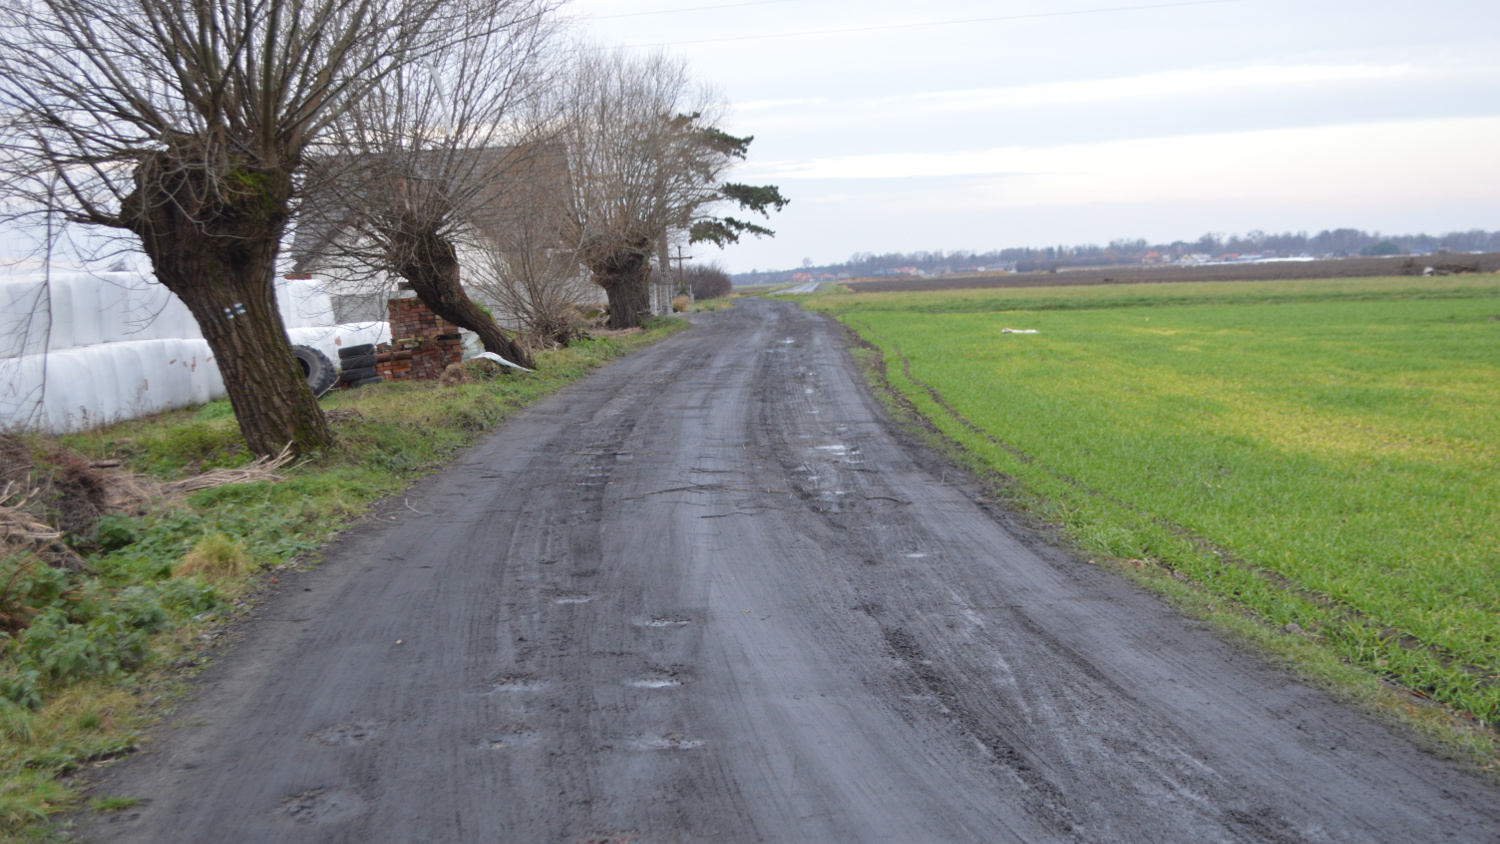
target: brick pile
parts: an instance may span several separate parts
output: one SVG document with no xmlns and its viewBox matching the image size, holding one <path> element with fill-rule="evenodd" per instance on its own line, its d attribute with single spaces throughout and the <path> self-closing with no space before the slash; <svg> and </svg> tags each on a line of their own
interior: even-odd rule
<svg viewBox="0 0 1500 844">
<path fill-rule="evenodd" d="M 435 314 L 419 298 L 389 299 L 388 312 L 392 341 L 377 348 L 376 373 L 385 380 L 437 380 L 448 365 L 462 361 L 462 346 L 458 328 Z"/>
</svg>

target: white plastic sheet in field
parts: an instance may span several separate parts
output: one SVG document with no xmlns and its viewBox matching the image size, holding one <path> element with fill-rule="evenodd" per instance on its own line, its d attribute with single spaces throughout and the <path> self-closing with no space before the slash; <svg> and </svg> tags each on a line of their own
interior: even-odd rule
<svg viewBox="0 0 1500 844">
<path fill-rule="evenodd" d="M 0 277 L 0 428 L 37 428 L 54 432 L 75 431 L 225 397 L 224 382 L 194 319 L 184 304 L 147 274 L 78 271 L 39 275 Z M 278 283 L 277 300 L 292 343 L 316 347 L 336 363 L 339 347 L 388 341 L 390 329 L 384 321 L 331 326 L 332 309 L 319 281 L 285 280 Z"/>
<path fill-rule="evenodd" d="M 39 352 L 38 342 L 53 350 L 115 342 L 178 338 L 202 338 L 196 322 L 183 302 L 151 278 L 138 273 L 72 272 L 42 276 L 0 277 L 0 302 L 5 317 L 0 318 L 0 357 Z M 333 323 L 333 310 L 320 282 L 313 280 L 280 280 L 277 285 L 277 303 L 287 329 L 330 327 Z"/>
<path fill-rule="evenodd" d="M 36 428 L 54 432 L 77 431 L 170 409 L 204 403 L 225 394 L 221 376 L 209 353 L 207 342 L 201 339 L 174 338 L 98 344 L 0 360 L 0 427 Z"/>
</svg>

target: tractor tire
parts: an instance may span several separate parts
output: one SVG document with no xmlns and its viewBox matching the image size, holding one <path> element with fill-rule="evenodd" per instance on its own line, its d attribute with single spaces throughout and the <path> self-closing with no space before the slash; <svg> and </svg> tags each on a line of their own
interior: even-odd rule
<svg viewBox="0 0 1500 844">
<path fill-rule="evenodd" d="M 302 369 L 308 384 L 316 397 L 320 397 L 328 392 L 336 383 L 337 372 L 331 360 L 319 350 L 304 345 L 294 345 L 292 349 L 297 360 Z"/>
</svg>

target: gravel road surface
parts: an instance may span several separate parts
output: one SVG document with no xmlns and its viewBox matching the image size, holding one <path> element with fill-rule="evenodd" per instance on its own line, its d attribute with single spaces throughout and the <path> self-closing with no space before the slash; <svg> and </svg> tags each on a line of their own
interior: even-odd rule
<svg viewBox="0 0 1500 844">
<path fill-rule="evenodd" d="M 172 842 L 1394 842 L 1500 841 L 1500 793 L 1230 646 L 1122 580 L 1050 548 L 984 504 L 972 483 L 899 435 L 861 384 L 837 325 L 787 304 L 751 300 L 695 319 L 695 328 L 621 361 L 535 406 L 335 545 L 318 569 L 289 578 L 146 750 L 101 774 L 95 794 L 142 797 L 133 810 L 80 819 L 80 837 L 95 841 Z"/>
</svg>

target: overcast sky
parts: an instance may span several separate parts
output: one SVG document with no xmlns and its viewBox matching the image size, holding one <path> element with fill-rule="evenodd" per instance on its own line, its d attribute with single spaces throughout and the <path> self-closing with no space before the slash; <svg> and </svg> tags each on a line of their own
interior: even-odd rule
<svg viewBox="0 0 1500 844">
<path fill-rule="evenodd" d="M 1012 246 L 1106 242 L 1113 239 L 1192 240 L 1206 232 L 1293 231 L 1351 227 L 1397 234 L 1500 227 L 1500 5 L 1494 0 L 1228 0 L 1155 4 L 1146 0 L 788 0 L 734 3 L 727 0 L 575 0 L 567 8 L 588 36 L 607 45 L 664 45 L 728 98 L 731 132 L 755 135 L 749 162 L 733 176 L 740 181 L 777 184 L 793 203 L 771 221 L 777 237 L 719 250 L 695 245 L 694 257 L 719 259 L 734 272 L 833 263 L 862 251 L 986 250 Z"/>
</svg>

